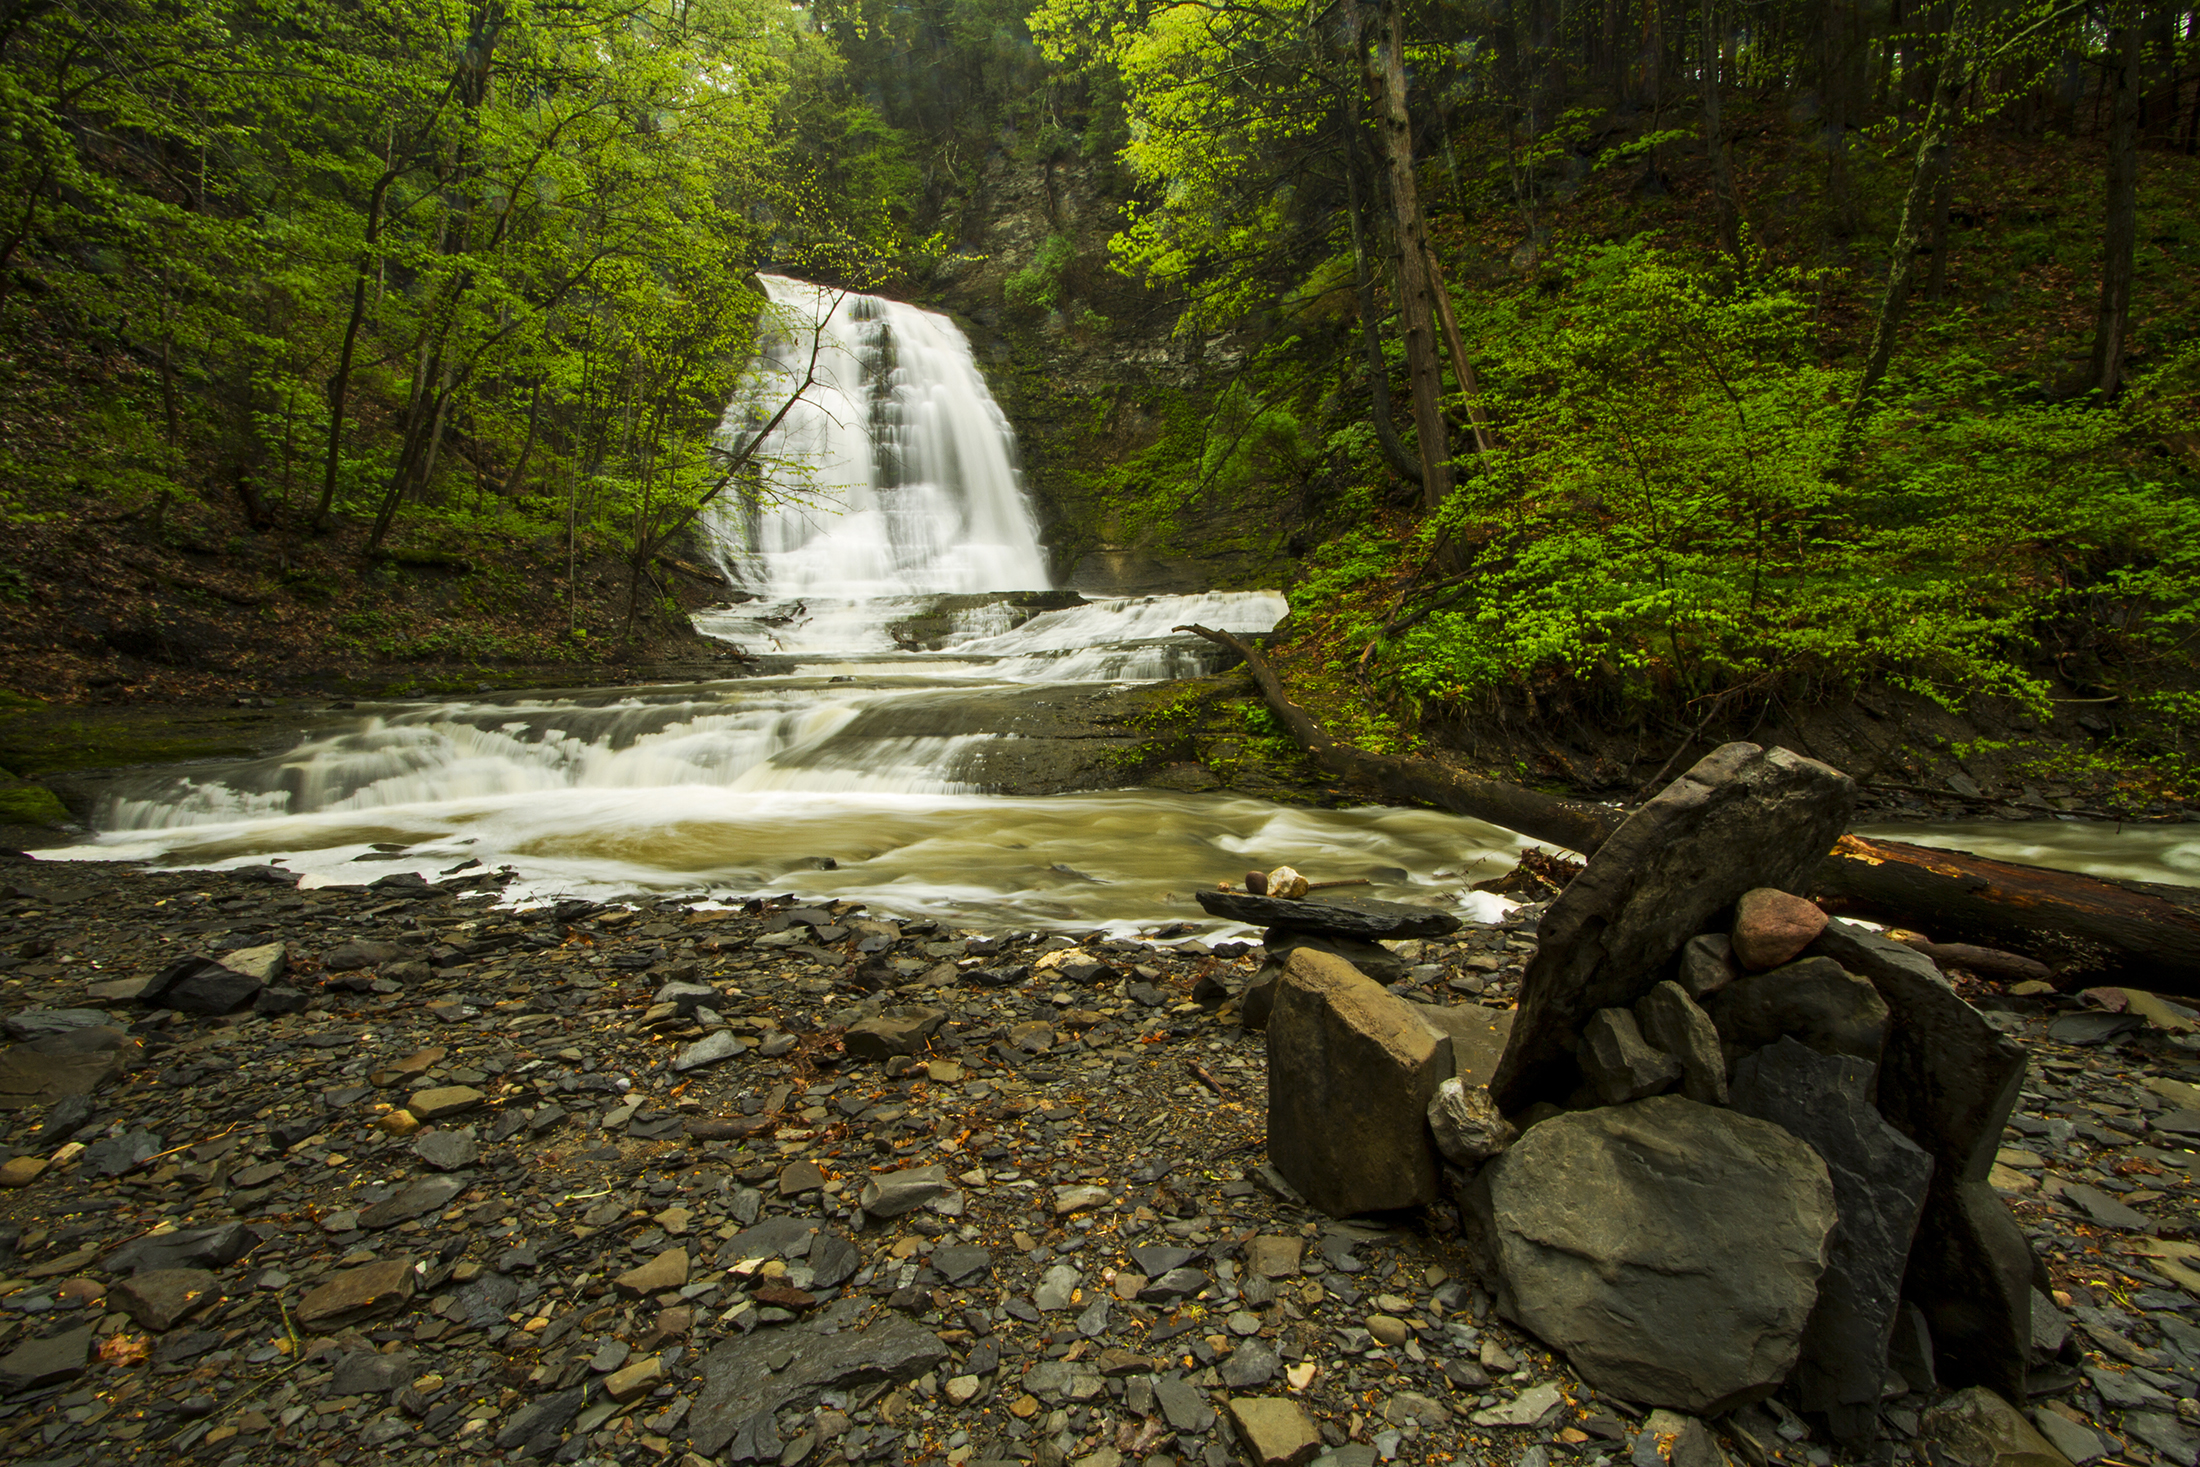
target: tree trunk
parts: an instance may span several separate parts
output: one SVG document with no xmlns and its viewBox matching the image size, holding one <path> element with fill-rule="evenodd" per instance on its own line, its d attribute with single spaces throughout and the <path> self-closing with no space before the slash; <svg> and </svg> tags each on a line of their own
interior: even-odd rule
<svg viewBox="0 0 2200 1467">
<path fill-rule="evenodd" d="M 2184 997 L 2200 997 L 2200 889 L 2119 881 L 2045 868 L 2018 866 L 1954 851 L 1844 835 L 1812 878 L 1811 894 L 1830 909 L 1863 913 L 1924 928 L 1936 941 L 1965 941 L 2038 958 L 2058 968 L 2064 983 L 2121 984 Z M 1461 773 L 1430 760 L 1373 754 L 1336 740 L 1288 695 L 1260 652 L 1240 637 L 1194 625 L 1179 627 L 1238 653 L 1279 723 L 1319 766 L 1387 801 L 1431 806 L 1491 822 L 1523 835 L 1591 855 L 1628 816 L 1620 808 L 1546 795 L 1524 787 Z"/>
<path fill-rule="evenodd" d="M 2121 384 L 2134 267 L 2139 93 L 2142 85 L 2140 31 L 2136 4 L 2127 4 L 2116 11 L 2117 26 L 2110 32 L 2110 53 L 2119 60 L 2114 72 L 2108 159 L 2104 259 L 2089 384 L 2105 398 L 2114 398 Z"/>
<path fill-rule="evenodd" d="M 1432 250 L 1424 253 L 1435 305 L 1475 443 L 1478 456 L 1486 457 L 1493 449 L 1487 417 L 1478 400 L 1479 389 L 1478 376 L 1465 350 L 1444 276 Z"/>
<path fill-rule="evenodd" d="M 1426 230 L 1417 192 L 1403 55 L 1402 20 L 1397 0 L 1382 7 L 1378 42 L 1379 128 L 1389 166 L 1390 194 L 1395 220 L 1399 306 L 1423 476 L 1423 505 L 1431 510 L 1442 503 L 1451 489 L 1448 441 L 1440 406 L 1441 390 L 1434 326 L 1435 308 L 1425 264 Z"/>
<path fill-rule="evenodd" d="M 1711 168 L 1717 217 L 1716 222 L 1718 246 L 1739 266 L 1742 260 L 1738 206 L 1730 153 L 1723 127 L 1720 72 L 1723 49 L 1717 23 L 1718 7 L 1715 0 L 1703 0 L 1701 18 L 1701 54 L 1699 62 L 1704 141 Z"/>
<path fill-rule="evenodd" d="M 1968 42 L 1959 19 L 1967 10 L 1952 6 L 1949 27 L 1943 34 L 1933 92 L 1892 249 L 1888 276 L 1861 376 L 1844 431 L 1852 435 L 1868 413 L 1873 398 L 1888 369 L 1911 289 L 1917 255 L 1941 172 L 1945 171 L 1957 115 L 1956 103 L 1967 78 Z"/>
<path fill-rule="evenodd" d="M 1345 163 L 1350 234 L 1353 248 L 1362 337 L 1371 396 L 1371 424 L 1386 464 L 1401 479 L 1426 492 L 1421 466 L 1407 451 L 1398 437 L 1392 415 L 1388 365 L 1383 353 L 1372 273 L 1368 265 L 1361 197 L 1358 113 L 1349 82 L 1346 89 L 1347 134 Z"/>
<path fill-rule="evenodd" d="M 386 170 L 370 192 L 363 249 L 355 275 L 350 310 L 340 349 L 339 361 L 328 387 L 331 415 L 320 500 L 315 515 L 315 527 L 325 528 L 331 519 L 347 405 L 349 380 L 354 360 L 357 338 L 366 313 L 367 284 L 370 267 L 378 262 L 377 246 L 387 192 L 399 175 L 393 170 Z"/>
</svg>

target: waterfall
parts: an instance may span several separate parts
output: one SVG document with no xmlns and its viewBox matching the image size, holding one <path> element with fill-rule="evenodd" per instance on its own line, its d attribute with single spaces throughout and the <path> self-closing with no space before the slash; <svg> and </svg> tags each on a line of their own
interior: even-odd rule
<svg viewBox="0 0 2200 1467">
<path fill-rule="evenodd" d="M 859 599 L 910 595 L 1044 589 L 1050 583 L 1034 517 L 1023 492 L 1013 432 L 978 370 L 969 342 L 947 317 L 902 303 L 768 275 L 760 277 L 770 299 L 760 364 L 728 407 L 720 432 L 726 441 L 745 442 L 801 387 L 815 360 L 817 378 L 764 443 L 761 504 L 723 506 L 707 522 L 720 563 L 738 585 L 776 602 L 807 597 Z"/>
</svg>

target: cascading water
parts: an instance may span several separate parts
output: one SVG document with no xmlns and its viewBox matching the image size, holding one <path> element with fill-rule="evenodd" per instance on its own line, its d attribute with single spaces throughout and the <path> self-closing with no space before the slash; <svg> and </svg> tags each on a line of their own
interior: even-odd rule
<svg viewBox="0 0 2200 1467">
<path fill-rule="evenodd" d="M 1040 589 L 1049 585 L 1045 556 L 1017 466 L 1013 432 L 984 382 L 966 338 L 946 317 L 902 303 L 768 275 L 761 278 L 773 306 L 766 319 L 761 365 L 728 408 L 721 432 L 727 442 L 746 443 L 793 398 L 784 418 L 760 446 L 765 466 L 758 503 L 725 509 L 710 521 L 721 563 L 738 585 L 776 601 L 820 596 L 839 599 Z"/>
</svg>

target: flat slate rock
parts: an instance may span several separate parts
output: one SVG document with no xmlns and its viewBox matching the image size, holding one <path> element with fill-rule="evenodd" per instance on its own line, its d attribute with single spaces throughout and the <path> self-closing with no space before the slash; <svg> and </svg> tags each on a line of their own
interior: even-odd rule
<svg viewBox="0 0 2200 1467">
<path fill-rule="evenodd" d="M 721 1344 L 700 1362 L 704 1385 L 688 1418 L 689 1444 L 693 1452 L 728 1463 L 778 1461 L 785 1449 L 773 1418 L 784 1409 L 808 1410 L 827 1391 L 876 1383 L 912 1381 L 947 1358 L 948 1350 L 931 1331 L 897 1314 L 868 1328 L 827 1335 L 792 1329 L 772 1330 Z"/>
<path fill-rule="evenodd" d="M 441 1209 L 470 1185 L 466 1178 L 455 1176 L 440 1176 L 412 1182 L 393 1196 L 362 1211 L 359 1216 L 359 1226 L 368 1229 L 386 1228 Z"/>
<path fill-rule="evenodd" d="M 1373 940 L 1439 937 L 1459 930 L 1460 919 L 1437 909 L 1364 897 L 1348 897 L 1330 894 L 1293 901 L 1244 893 L 1201 890 L 1195 893 L 1202 908 L 1210 915 L 1264 926 Z"/>
</svg>

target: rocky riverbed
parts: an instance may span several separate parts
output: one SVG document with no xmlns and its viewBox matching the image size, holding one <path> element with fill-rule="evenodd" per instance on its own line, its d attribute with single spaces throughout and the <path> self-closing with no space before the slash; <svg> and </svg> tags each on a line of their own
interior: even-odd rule
<svg viewBox="0 0 2200 1467">
<path fill-rule="evenodd" d="M 1704 1426 L 1599 1395 L 1490 1309 L 1446 1208 L 1340 1223 L 1308 1210 L 1266 1165 L 1264 1037 L 1237 1022 L 1258 946 L 980 932 L 768 897 L 500 908 L 497 872 L 296 891 L 280 872 L 192 873 L 21 861 L 0 868 L 0 1019 L 20 1042 L 0 1059 L 0 1456 L 37 1463 L 479 1461 L 1048 1463 L 1490 1461 L 1537 1467 L 1835 1461 L 1821 1431 L 1771 1401 Z M 2026 1414 L 2071 1461 L 2194 1462 L 2200 1418 L 2200 1244 L 2188 1139 L 2200 1126 L 2200 1056 L 2175 1011 L 2120 1012 L 1966 986 L 2034 1061 L 1994 1177 L 2051 1270 Z M 1540 910 L 1525 905 L 1503 923 L 1392 946 L 1394 990 L 1428 1003 L 1510 1006 Z M 1915 1360 L 1889 1380 L 1875 1460 L 1924 1460 L 1939 1389 Z"/>
</svg>

